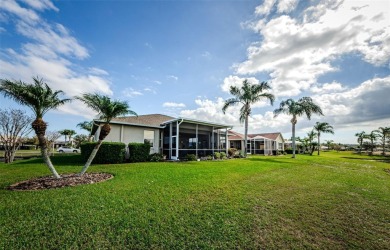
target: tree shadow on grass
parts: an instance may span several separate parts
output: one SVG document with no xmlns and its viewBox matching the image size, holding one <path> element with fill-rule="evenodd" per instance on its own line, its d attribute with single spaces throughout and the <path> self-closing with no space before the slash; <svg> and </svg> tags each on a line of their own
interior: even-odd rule
<svg viewBox="0 0 390 250">
<path fill-rule="evenodd" d="M 250 157 L 245 160 L 247 160 L 251 161 L 264 162 L 272 163 L 283 164 L 291 164 L 291 163 L 286 161 L 286 158 L 280 159 L 277 158 L 272 156 L 263 156 L 265 157 L 260 157 L 252 158 Z"/>
<path fill-rule="evenodd" d="M 386 156 L 382 156 L 381 158 L 378 158 L 378 156 L 370 156 L 373 158 L 366 158 L 352 157 L 351 157 L 344 156 L 339 158 L 343 158 L 348 159 L 355 160 L 372 161 L 388 163 L 390 163 L 390 157 Z"/>
<path fill-rule="evenodd" d="M 77 154 L 65 154 L 63 155 L 58 155 L 50 157 L 51 161 L 52 161 L 53 165 L 61 165 L 74 166 L 79 165 L 84 163 L 81 157 L 81 155 Z M 36 157 L 25 160 L 17 160 L 12 164 L 16 165 L 33 164 L 35 164 L 44 163 L 43 159 L 40 157 Z"/>
</svg>

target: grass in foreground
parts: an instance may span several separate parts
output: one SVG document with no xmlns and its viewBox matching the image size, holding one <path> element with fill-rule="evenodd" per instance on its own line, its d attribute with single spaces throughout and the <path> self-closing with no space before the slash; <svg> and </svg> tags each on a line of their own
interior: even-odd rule
<svg viewBox="0 0 390 250">
<path fill-rule="evenodd" d="M 381 161 L 388 158 L 353 155 L 349 153 L 322 153 L 321 156 L 299 156 L 294 160 L 288 156 L 272 157 L 254 157 L 227 161 L 168 163 L 148 163 L 92 166 L 89 171 L 113 173 L 115 178 L 104 183 L 51 190 L 28 192 L 15 192 L 4 190 L 9 184 L 35 177 L 50 174 L 40 159 L 18 161 L 10 165 L 0 164 L 0 249 L 24 249 L 131 248 L 144 249 L 221 248 L 225 249 L 238 248 L 252 249 L 313 248 L 343 249 L 348 248 L 373 249 L 390 249 L 389 229 L 390 225 L 390 174 L 383 169 L 390 169 L 390 163 Z M 60 173 L 78 172 L 82 166 L 77 155 L 55 156 L 53 160 Z"/>
</svg>

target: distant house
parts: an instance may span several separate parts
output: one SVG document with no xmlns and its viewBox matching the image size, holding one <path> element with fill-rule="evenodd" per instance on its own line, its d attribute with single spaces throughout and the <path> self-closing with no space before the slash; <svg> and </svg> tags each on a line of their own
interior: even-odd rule
<svg viewBox="0 0 390 250">
<path fill-rule="evenodd" d="M 284 139 L 280 131 L 275 133 L 268 133 L 248 134 L 247 143 L 247 154 L 251 154 L 275 155 L 278 152 L 284 151 Z M 229 131 L 229 137 L 228 135 L 229 145 L 230 148 L 235 148 L 239 150 L 243 150 L 245 142 L 244 135 L 240 133 L 233 131 Z"/>
<path fill-rule="evenodd" d="M 233 126 L 185 118 L 176 118 L 169 116 L 158 114 L 114 118 L 110 123 L 111 127 L 110 134 L 106 137 L 105 141 L 120 142 L 127 144 L 131 142 L 136 142 L 140 143 L 149 142 L 151 146 L 150 153 L 161 153 L 167 156 L 168 159 L 176 160 L 184 157 L 188 154 L 194 154 L 199 157 L 211 155 L 215 152 L 227 152 L 228 149 L 227 144 L 228 130 Z M 92 133 L 97 141 L 100 131 L 100 125 L 104 122 L 99 120 L 95 120 Z"/>
</svg>

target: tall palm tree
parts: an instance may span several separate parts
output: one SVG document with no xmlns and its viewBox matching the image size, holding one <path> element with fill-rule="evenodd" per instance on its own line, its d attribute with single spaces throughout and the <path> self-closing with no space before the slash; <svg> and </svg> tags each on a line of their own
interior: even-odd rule
<svg viewBox="0 0 390 250">
<path fill-rule="evenodd" d="M 28 84 L 21 81 L 13 81 L 5 79 L 1 79 L 0 92 L 6 97 L 8 97 L 23 105 L 28 106 L 35 113 L 35 119 L 32 123 L 32 127 L 38 138 L 40 148 L 43 159 L 55 178 L 60 178 L 49 157 L 45 134 L 47 127 L 47 123 L 43 119 L 44 114 L 53 109 L 55 109 L 67 102 L 71 101 L 71 99 L 61 99 L 60 96 L 64 92 L 60 90 L 54 92 L 43 80 L 33 76 L 33 84 Z"/>
<path fill-rule="evenodd" d="M 310 120 L 312 114 L 316 114 L 323 115 L 322 109 L 318 105 L 314 103 L 310 97 L 303 97 L 296 101 L 292 99 L 287 99 L 286 101 L 282 101 L 279 108 L 274 110 L 274 117 L 278 116 L 279 114 L 284 113 L 288 115 L 292 115 L 291 124 L 292 122 L 292 138 L 293 154 L 292 158 L 295 158 L 295 127 L 297 122 L 297 118 L 305 114 L 308 119 Z"/>
<path fill-rule="evenodd" d="M 357 141 L 359 144 L 359 154 L 361 154 L 362 150 L 362 146 L 365 138 L 367 138 L 367 133 L 366 135 L 365 131 L 361 131 L 363 132 L 357 133 L 355 135 L 357 138 L 358 136 Z"/>
<path fill-rule="evenodd" d="M 93 125 L 93 121 L 83 121 L 85 122 L 78 123 L 76 126 L 86 131 L 88 131 L 88 141 L 90 141 L 92 137 L 91 133 Z"/>
<path fill-rule="evenodd" d="M 318 144 L 318 155 L 320 155 L 320 150 L 321 146 L 320 141 L 320 137 L 321 133 L 329 133 L 334 134 L 333 126 L 326 122 L 316 122 L 315 127 L 314 125 L 314 130 L 318 131 L 317 132 Z"/>
<path fill-rule="evenodd" d="M 224 114 L 229 107 L 234 105 L 241 104 L 242 106 L 240 110 L 240 122 L 245 122 L 244 149 L 244 154 L 246 157 L 247 151 L 247 146 L 248 124 L 248 119 L 251 114 L 251 106 L 256 103 L 264 99 L 269 100 L 272 106 L 275 99 L 274 94 L 268 93 L 263 93 L 263 92 L 271 89 L 267 82 L 262 82 L 259 84 L 251 84 L 246 78 L 243 82 L 243 87 L 239 88 L 235 86 L 231 86 L 229 92 L 236 97 L 227 99 L 224 104 L 222 110 Z"/>
<path fill-rule="evenodd" d="M 379 127 L 378 130 L 374 130 L 376 131 L 381 140 L 382 146 L 382 155 L 385 155 L 385 149 L 387 140 L 390 136 L 390 127 Z"/>
<path fill-rule="evenodd" d="M 98 141 L 87 161 L 79 174 L 82 175 L 86 172 L 96 155 L 103 141 L 110 132 L 111 128 L 109 124 L 112 119 L 116 117 L 128 114 L 137 115 L 135 112 L 129 109 L 129 105 L 125 102 L 111 100 L 108 96 L 101 95 L 96 93 L 92 94 L 87 93 L 75 98 L 83 102 L 90 108 L 97 112 L 100 120 L 103 120 L 104 124 L 101 128 Z"/>
</svg>

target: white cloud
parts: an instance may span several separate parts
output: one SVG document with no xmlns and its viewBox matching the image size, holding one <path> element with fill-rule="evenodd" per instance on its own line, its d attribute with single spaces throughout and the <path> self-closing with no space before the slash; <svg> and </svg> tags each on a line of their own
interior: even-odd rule
<svg viewBox="0 0 390 250">
<path fill-rule="evenodd" d="M 355 53 L 360 53 L 365 61 L 376 66 L 389 64 L 390 50 L 390 16 L 387 11 L 390 7 L 390 2 L 380 1 L 325 1 L 305 9 L 303 18 L 284 15 L 275 16 L 269 20 L 264 18 L 247 25 L 262 35 L 262 40 L 251 45 L 247 51 L 247 60 L 239 64 L 235 65 L 237 73 L 243 75 L 267 72 L 272 78 L 272 86 L 277 96 L 294 96 L 299 94 L 303 91 L 309 90 L 317 81 L 318 77 L 328 72 L 339 70 L 332 65 L 333 60 L 344 54 Z M 268 14 L 275 1 L 266 1 L 255 10 L 257 14 Z"/>
<path fill-rule="evenodd" d="M 246 78 L 230 75 L 224 79 L 223 83 L 221 86 L 222 91 L 227 92 L 231 91 L 230 90 L 230 87 L 233 86 L 240 88 L 243 84 L 243 81 L 246 79 L 253 84 L 258 84 L 259 82 L 256 78 L 252 77 Z"/>
<path fill-rule="evenodd" d="M 211 53 L 208 51 L 206 51 L 202 53 L 201 56 L 208 59 L 211 59 Z"/>
<path fill-rule="evenodd" d="M 277 9 L 279 13 L 289 13 L 295 9 L 298 3 L 298 0 L 279 0 L 278 2 Z"/>
<path fill-rule="evenodd" d="M 269 15 L 276 1 L 277 0 L 264 0 L 262 5 L 256 7 L 255 12 L 257 15 L 265 15 L 265 16 Z"/>
<path fill-rule="evenodd" d="M 178 103 L 170 102 L 166 102 L 161 105 L 165 108 L 174 108 L 174 109 L 178 108 L 182 109 L 180 108 L 184 108 L 187 106 L 183 103 Z"/>
<path fill-rule="evenodd" d="M 178 79 L 178 77 L 174 75 L 168 75 L 167 78 L 172 80 L 177 81 Z"/>
<path fill-rule="evenodd" d="M 89 73 L 97 75 L 109 75 L 108 72 L 102 69 L 96 67 L 93 67 L 89 68 Z"/>
<path fill-rule="evenodd" d="M 343 84 L 333 81 L 335 82 L 329 83 L 327 83 L 320 85 L 313 86 L 310 90 L 312 90 L 310 91 L 317 94 L 321 94 L 333 92 L 337 92 L 345 90 L 346 88 L 341 85 Z"/>
<path fill-rule="evenodd" d="M 143 94 L 142 92 L 135 90 L 132 88 L 127 88 L 123 90 L 122 93 L 123 95 L 127 97 L 132 98 L 139 96 L 142 96 Z"/>
<path fill-rule="evenodd" d="M 161 81 L 156 80 L 154 81 L 153 82 L 159 85 L 163 84 L 162 83 Z"/>
<path fill-rule="evenodd" d="M 49 0 L 21 0 L 24 2 L 35 9 L 41 11 L 47 9 L 56 10 L 54 11 L 59 11 L 57 7 L 55 7 L 53 3 Z"/>
<path fill-rule="evenodd" d="M 12 15 L 16 15 L 19 18 L 25 22 L 31 23 L 35 23 L 40 20 L 40 19 L 36 12 L 32 10 L 21 7 L 16 1 L 12 0 L 3 0 L 0 6 L 0 10 L 2 10 Z"/>
</svg>

